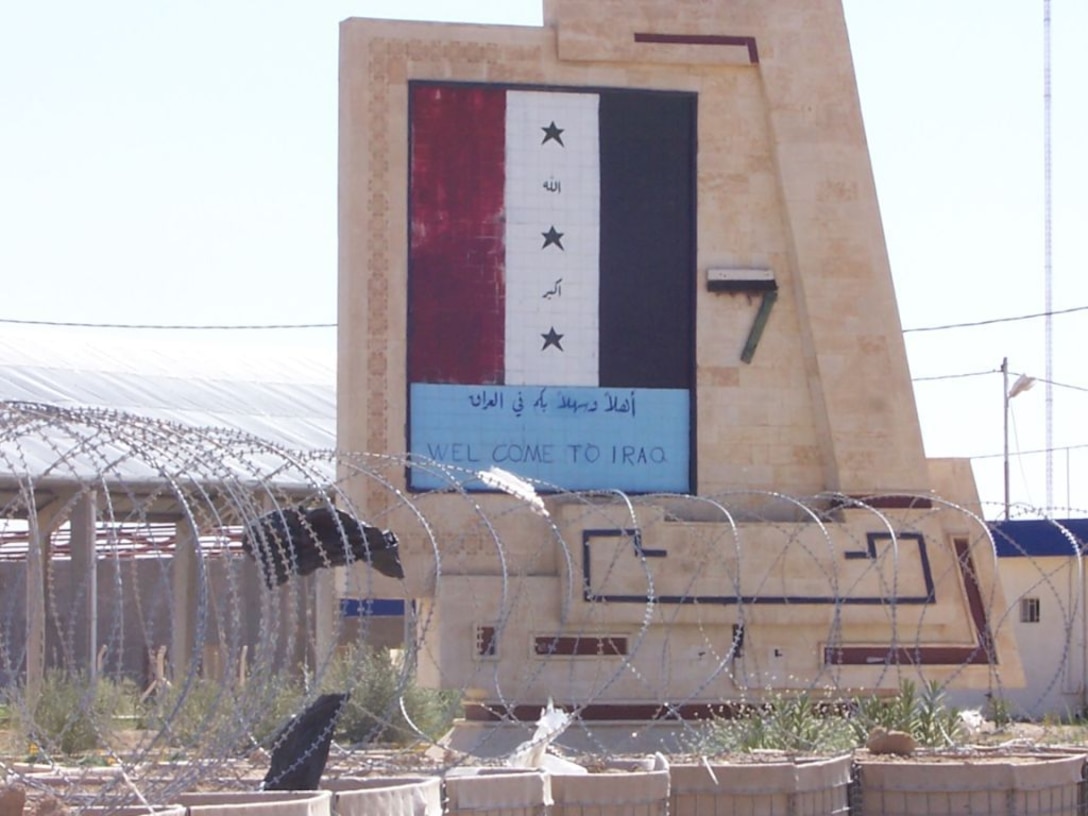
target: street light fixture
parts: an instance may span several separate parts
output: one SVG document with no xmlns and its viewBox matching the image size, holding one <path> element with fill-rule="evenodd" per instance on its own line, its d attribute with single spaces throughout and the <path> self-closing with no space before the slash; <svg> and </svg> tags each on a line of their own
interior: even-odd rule
<svg viewBox="0 0 1088 816">
<path fill-rule="evenodd" d="M 1003 376 L 1004 439 L 1004 452 L 1003 456 L 1004 474 L 1004 516 L 1007 521 L 1010 515 L 1010 475 L 1009 452 L 1009 403 L 1012 398 L 1030 389 L 1035 384 L 1035 379 L 1024 374 L 1020 375 L 1010 388 L 1008 381 L 1008 360 L 1006 356 L 1002 362 L 1001 369 Z"/>
</svg>

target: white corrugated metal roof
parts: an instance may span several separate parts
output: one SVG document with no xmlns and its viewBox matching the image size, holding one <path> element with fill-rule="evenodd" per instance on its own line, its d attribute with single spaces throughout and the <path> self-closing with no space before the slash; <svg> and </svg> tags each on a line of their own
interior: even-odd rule
<svg viewBox="0 0 1088 816">
<path fill-rule="evenodd" d="M 335 339 L 326 328 L 327 342 L 292 346 L 263 341 L 264 332 L 249 332 L 241 339 L 238 332 L 213 331 L 164 333 L 148 330 L 79 329 L 41 326 L 0 325 L 0 400 L 25 401 L 71 408 L 103 408 L 199 427 L 218 427 L 243 431 L 294 449 L 310 450 L 335 448 L 336 401 L 335 392 Z"/>
</svg>

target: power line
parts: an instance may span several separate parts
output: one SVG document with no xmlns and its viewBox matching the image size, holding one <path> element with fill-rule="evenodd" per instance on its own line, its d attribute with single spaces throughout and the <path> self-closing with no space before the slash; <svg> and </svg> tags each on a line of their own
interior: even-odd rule
<svg viewBox="0 0 1088 816">
<path fill-rule="evenodd" d="M 911 378 L 913 382 L 930 381 L 935 381 L 966 378 L 987 375 L 999 372 L 999 369 L 991 369 L 989 370 L 963 373 Z"/>
<path fill-rule="evenodd" d="M 233 325 L 219 324 L 128 324 L 25 320 L 0 318 L 0 324 L 31 325 L 59 327 L 158 330 L 270 330 L 295 329 L 335 328 L 337 323 L 281 324 L 237 324 Z M 980 371 L 912 378 L 913 382 L 937 381 L 967 378 L 997 373 L 999 368 Z M 986 322 L 1000 322 L 1000 319 L 978 323 L 970 323 L 920 329 L 907 329 L 903 331 L 924 331 L 975 325 L 981 325 Z M 1088 388 L 1079 386 L 1050 381 L 1043 378 L 1034 378 L 1038 381 L 1069 389 L 1088 392 Z M 1006 318 L 1001 320 L 1018 320 L 1042 315 L 1029 315 L 1016 318 Z M 1084 310 L 1088 307 L 1078 307 L 1065 312 Z"/>
<path fill-rule="evenodd" d="M 1010 457 L 1020 457 L 1032 455 L 1038 455 L 1056 451 L 1062 451 L 1079 450 L 1088 448 L 1088 443 L 1083 443 L 1071 445 L 1059 446 L 1052 448 L 1042 448 L 1024 451 L 1015 451 L 1010 453 Z M 983 454 L 964 457 L 962 458 L 979 459 L 988 459 L 1003 458 L 1005 453 L 1001 453 Z"/>
<path fill-rule="evenodd" d="M 918 383 L 931 382 L 937 380 L 962 380 L 968 376 L 982 376 L 989 374 L 997 373 L 1000 369 L 989 369 L 986 371 L 968 371 L 962 374 L 937 374 L 933 376 L 912 376 L 911 382 Z"/>
<path fill-rule="evenodd" d="M 55 327 L 154 330 L 274 330 L 335 328 L 337 323 L 265 324 L 147 324 L 101 323 L 74 321 L 29 320 L 8 318 L 0 318 L 0 324 L 49 326 Z M 1020 321 L 1088 311 L 1088 305 L 1071 308 L 982 320 L 902 329 L 903 334 L 957 329 Z"/>
<path fill-rule="evenodd" d="M 1000 373 L 1001 369 L 990 369 L 988 370 L 912 378 L 912 382 L 942 381 L 983 376 L 995 373 Z M 1024 373 L 1009 371 L 1012 375 L 1028 377 L 1032 380 L 1057 387 L 1088 393 L 1088 387 L 1059 382 L 1040 377 L 1032 377 Z"/>
<path fill-rule="evenodd" d="M 1088 310 L 1088 306 L 1080 306 L 1066 309 L 1045 311 L 1037 313 L 969 322 L 903 329 L 903 333 L 935 331 L 973 327 L 1041 318 L 1084 311 Z"/>
<path fill-rule="evenodd" d="M 0 318 L 0 324 L 30 325 L 56 327 L 156 330 L 265 330 L 335 328 L 337 323 L 281 324 L 245 324 L 233 325 L 211 324 L 195 325 L 173 324 L 135 324 L 72 322 L 10 319 Z"/>
<path fill-rule="evenodd" d="M 1088 387 L 1079 386 L 1055 381 L 1044 378 L 1035 378 L 1040 382 L 1057 387 L 1079 391 L 1088 392 Z"/>
</svg>

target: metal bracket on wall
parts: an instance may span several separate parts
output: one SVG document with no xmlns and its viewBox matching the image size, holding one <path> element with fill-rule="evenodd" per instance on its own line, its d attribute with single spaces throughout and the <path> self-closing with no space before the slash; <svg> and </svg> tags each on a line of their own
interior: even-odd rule
<svg viewBox="0 0 1088 816">
<path fill-rule="evenodd" d="M 777 290 L 770 290 L 763 293 L 760 305 L 757 312 L 741 355 L 741 360 L 747 364 L 751 363 L 758 343 L 769 318 L 769 314 L 778 295 Z"/>
<path fill-rule="evenodd" d="M 777 297 L 777 284 L 772 270 L 764 268 L 709 268 L 707 272 L 707 287 L 710 292 L 744 293 L 750 296 L 762 292 L 762 298 L 752 326 L 741 354 L 741 360 L 747 364 L 751 363 L 757 346 L 769 318 L 770 312 Z"/>
</svg>

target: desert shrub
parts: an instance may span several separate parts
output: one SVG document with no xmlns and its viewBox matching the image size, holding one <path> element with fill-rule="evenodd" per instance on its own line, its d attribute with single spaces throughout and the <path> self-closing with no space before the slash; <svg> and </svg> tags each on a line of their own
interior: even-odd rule
<svg viewBox="0 0 1088 816">
<path fill-rule="evenodd" d="M 209 678 L 195 678 L 189 683 L 178 683 L 160 690 L 143 705 L 142 727 L 162 732 L 169 744 L 181 748 L 193 748 L 214 744 L 220 749 L 233 753 L 264 742 L 296 711 L 305 694 L 301 682 L 284 674 L 277 674 L 238 689 Z"/>
<path fill-rule="evenodd" d="M 20 721 L 20 730 L 27 741 L 39 745 L 46 754 L 75 754 L 104 747 L 117 728 L 114 720 L 117 716 L 131 712 L 136 686 L 129 681 L 116 681 L 106 678 L 91 678 L 83 672 L 71 672 L 61 669 L 49 669 L 43 678 L 40 695 L 31 721 Z"/>
<path fill-rule="evenodd" d="M 433 739 L 445 732 L 460 712 L 459 693 L 421 688 L 386 649 L 376 649 L 360 645 L 352 645 L 338 651 L 321 676 L 320 691 L 328 693 L 349 691 L 350 697 L 338 719 L 336 738 L 351 743 L 383 742 L 401 744 L 417 740 L 419 736 L 408 720 L 426 736 Z"/>
<path fill-rule="evenodd" d="M 937 681 L 928 681 L 920 692 L 915 684 L 908 678 L 900 682 L 899 692 L 893 697 L 885 698 L 872 695 L 854 699 L 850 723 L 858 743 L 863 745 L 873 728 L 877 727 L 909 733 L 921 745 L 935 747 L 953 744 L 963 736 L 963 726 L 958 708 L 948 705 L 943 688 Z"/>
<path fill-rule="evenodd" d="M 716 719 L 701 739 L 695 750 L 702 754 L 742 753 L 759 750 L 776 750 L 810 754 L 835 753 L 851 749 L 855 744 L 853 732 L 837 707 L 813 700 L 806 694 L 796 695 L 777 695 L 761 703 L 740 707 L 731 717 Z"/>
<path fill-rule="evenodd" d="M 952 744 L 963 736 L 963 726 L 958 709 L 948 705 L 942 686 L 930 681 L 920 690 L 911 680 L 904 680 L 894 696 L 867 695 L 855 698 L 847 704 L 835 704 L 813 699 L 805 693 L 795 695 L 777 694 L 762 702 L 736 707 L 731 716 L 714 719 L 690 746 L 693 751 L 708 755 L 768 750 L 821 754 L 845 751 L 865 744 L 872 729 L 878 727 L 910 733 L 920 745 L 934 747 Z"/>
<path fill-rule="evenodd" d="M 988 695 L 985 711 L 987 718 L 993 722 L 997 728 L 1004 728 L 1010 724 L 1013 720 L 1013 704 L 1005 698 L 995 695 Z"/>
<path fill-rule="evenodd" d="M 245 745 L 266 744 L 271 738 L 305 703 L 306 691 L 302 676 L 281 672 L 266 678 L 259 684 L 250 681 L 243 690 L 238 691 L 239 701 L 236 710 L 241 718 L 239 722 L 245 725 Z"/>
<path fill-rule="evenodd" d="M 194 679 L 191 684 L 162 685 L 143 703 L 140 726 L 145 729 L 161 732 L 169 745 L 180 747 L 196 747 L 213 728 L 220 711 L 228 709 L 230 702 L 224 699 L 228 694 L 226 687 L 203 679 Z"/>
<path fill-rule="evenodd" d="M 163 688 L 141 706 L 140 727 L 162 732 L 168 744 L 183 749 L 212 745 L 223 751 L 239 752 L 257 745 L 268 745 L 274 735 L 317 694 L 350 692 L 350 697 L 337 721 L 336 739 L 346 742 L 405 744 L 420 738 L 416 730 L 433 739 L 445 732 L 460 711 L 460 694 L 421 688 L 404 672 L 389 650 L 355 645 L 339 650 L 316 678 L 284 672 L 266 675 L 252 675 L 244 688 L 233 688 L 202 677 Z"/>
</svg>

